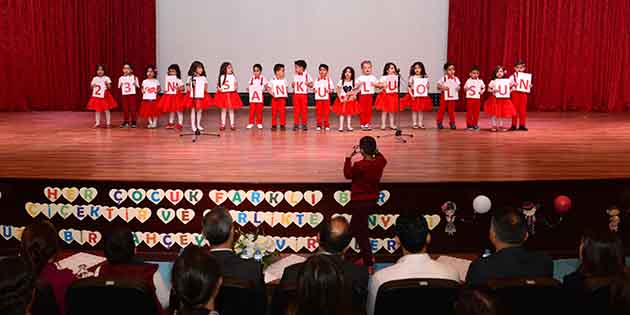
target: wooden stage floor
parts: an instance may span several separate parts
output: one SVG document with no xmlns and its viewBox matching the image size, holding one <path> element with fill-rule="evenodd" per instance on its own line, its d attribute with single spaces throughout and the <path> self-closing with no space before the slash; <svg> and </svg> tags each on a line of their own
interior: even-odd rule
<svg viewBox="0 0 630 315">
<path fill-rule="evenodd" d="M 164 129 L 165 117 L 161 118 L 162 129 L 152 130 L 142 128 L 125 130 L 117 129 L 121 113 L 113 113 L 114 129 L 92 129 L 93 112 L 54 112 L 0 113 L 0 178 L 45 178 L 82 180 L 267 183 L 332 183 L 345 182 L 342 171 L 344 157 L 363 135 L 381 136 L 393 133 L 382 131 L 339 133 L 336 129 L 339 120 L 331 114 L 332 131 L 324 133 L 314 131 L 314 111 L 310 109 L 311 119 L 309 132 L 269 131 L 270 113 L 265 111 L 266 129 L 260 130 L 245 130 L 247 110 L 242 110 L 237 115 L 239 130 L 223 132 L 220 138 L 203 137 L 198 143 L 191 143 L 190 138 L 181 138 L 176 131 Z M 399 144 L 392 138 L 378 138 L 379 147 L 389 160 L 383 182 L 400 183 L 506 181 L 528 181 L 533 180 L 630 178 L 630 114 L 568 113 L 530 113 L 527 132 L 492 133 L 486 130 L 472 132 L 464 130 L 464 113 L 458 113 L 459 130 L 435 130 L 434 113 L 424 115 L 428 130 L 410 130 L 410 112 L 402 115 L 404 131 L 415 135 L 407 144 Z M 208 131 L 218 128 L 219 112 L 212 110 L 205 113 L 203 121 Z M 482 119 L 481 126 L 487 128 L 487 119 Z M 374 123 L 381 116 L 375 112 Z"/>
</svg>

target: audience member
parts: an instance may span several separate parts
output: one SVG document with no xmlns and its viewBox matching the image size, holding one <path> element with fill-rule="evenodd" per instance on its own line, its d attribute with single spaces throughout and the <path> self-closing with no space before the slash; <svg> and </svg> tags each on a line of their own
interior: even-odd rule
<svg viewBox="0 0 630 315">
<path fill-rule="evenodd" d="M 290 302 L 287 314 L 292 315 L 345 315 L 351 313 L 351 306 L 345 293 L 348 292 L 344 279 L 343 272 L 336 261 L 334 261 L 330 255 L 313 255 L 307 259 L 305 263 L 301 264 L 297 279 L 297 297 Z"/>
<path fill-rule="evenodd" d="M 0 314 L 5 315 L 23 315 L 30 314 L 30 309 L 35 293 L 35 276 L 28 261 L 21 257 L 9 257 L 0 260 Z"/>
<path fill-rule="evenodd" d="M 607 229 L 597 230 L 588 230 L 583 237 L 579 249 L 580 265 L 576 271 L 564 277 L 563 286 L 569 289 L 581 291 L 588 290 L 585 286 L 586 279 L 594 277 L 603 278 L 623 277 L 625 267 L 624 256 L 624 249 L 621 240 L 617 237 L 616 233 L 611 232 Z M 589 290 L 597 288 L 590 288 Z"/>
<path fill-rule="evenodd" d="M 172 284 L 174 297 L 173 302 L 169 307 L 169 314 L 186 315 L 219 315 L 216 311 L 215 302 L 222 283 L 221 268 L 219 264 L 208 251 L 196 246 L 188 246 L 175 261 L 172 271 Z"/>
<path fill-rule="evenodd" d="M 494 254 L 484 258 L 479 258 L 471 263 L 466 278 L 466 282 L 471 285 L 485 285 L 489 280 L 498 279 L 532 277 L 553 277 L 553 263 L 550 257 L 540 253 L 526 251 L 522 246 L 528 237 L 527 226 L 526 220 L 522 214 L 514 209 L 505 209 L 497 212 L 492 216 L 490 231 L 490 240 L 497 251 Z"/>
<path fill-rule="evenodd" d="M 159 303 L 158 309 L 164 308 L 168 306 L 169 293 L 162 277 L 158 270 L 158 266 L 154 264 L 145 263 L 135 255 L 136 248 L 134 242 L 132 232 L 128 227 L 119 227 L 105 235 L 104 246 L 104 253 L 108 261 L 98 268 L 96 272 L 97 276 L 105 278 L 119 278 L 132 279 L 143 282 L 155 291 L 156 298 Z"/>
<path fill-rule="evenodd" d="M 369 275 L 366 267 L 354 264 L 343 259 L 344 254 L 347 249 L 352 238 L 348 221 L 343 217 L 339 216 L 320 223 L 319 238 L 319 249 L 316 255 L 324 255 L 330 258 L 330 260 L 337 264 L 343 272 L 345 282 L 352 290 L 352 305 L 354 314 L 361 314 L 365 313 L 365 304 L 366 300 Z M 299 270 L 303 267 L 303 263 L 288 266 L 284 271 L 283 276 L 276 292 L 276 298 L 280 295 L 281 288 L 285 287 L 291 284 L 296 284 Z"/>
<path fill-rule="evenodd" d="M 428 246 L 431 239 L 428 225 L 424 217 L 420 215 L 401 215 L 398 218 L 394 227 L 396 238 L 402 249 L 403 256 L 393 265 L 385 268 L 375 273 L 372 277 L 370 281 L 367 304 L 367 311 L 368 315 L 372 315 L 374 312 L 375 302 L 379 287 L 383 284 L 390 281 L 403 279 L 420 278 L 447 279 L 459 282 L 459 275 L 457 271 L 446 265 L 433 260 L 427 253 Z"/>
<path fill-rule="evenodd" d="M 455 304 L 455 315 L 493 315 L 497 314 L 497 306 L 493 296 L 481 290 L 468 288 L 469 289 L 462 289 Z"/>
<path fill-rule="evenodd" d="M 56 263 L 57 255 L 59 250 L 58 237 L 57 231 L 51 222 L 46 220 L 33 223 L 25 228 L 22 235 L 20 252 L 31 263 L 34 273 L 40 279 L 49 283 L 52 289 L 59 310 L 59 314 L 65 314 L 65 295 L 68 288 L 76 279 L 71 270 L 66 269 L 60 270 Z"/>
<path fill-rule="evenodd" d="M 222 268 L 223 276 L 236 279 L 243 281 L 250 281 L 254 283 L 257 297 L 256 301 L 254 301 L 256 310 L 260 310 L 261 314 L 265 313 L 267 301 L 262 265 L 256 261 L 243 259 L 234 253 L 235 231 L 232 218 L 227 210 L 222 207 L 217 207 L 208 212 L 202 220 L 203 233 L 210 246 L 210 253 L 217 261 Z"/>
<path fill-rule="evenodd" d="M 630 314 L 630 277 L 626 276 L 625 278 L 620 278 L 616 280 L 611 284 L 610 291 L 610 315 L 625 315 Z"/>
</svg>

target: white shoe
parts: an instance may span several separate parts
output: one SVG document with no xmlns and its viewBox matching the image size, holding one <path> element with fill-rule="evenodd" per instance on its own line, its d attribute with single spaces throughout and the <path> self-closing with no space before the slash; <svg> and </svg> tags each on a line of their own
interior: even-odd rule
<svg viewBox="0 0 630 315">
<path fill-rule="evenodd" d="M 330 131 L 330 129 L 331 128 L 327 127 L 326 126 L 325 131 Z"/>
<path fill-rule="evenodd" d="M 251 129 L 255 126 L 252 124 L 248 124 L 246 127 L 246 129 Z"/>
<path fill-rule="evenodd" d="M 194 125 L 192 128 L 192 132 L 196 132 L 197 130 L 197 129 Z"/>
<path fill-rule="evenodd" d="M 198 128 L 197 129 L 200 131 L 204 131 L 204 128 L 200 125 L 196 127 Z"/>
<path fill-rule="evenodd" d="M 259 129 L 263 129 L 263 125 L 262 124 L 258 124 L 257 127 Z"/>
<path fill-rule="evenodd" d="M 318 126 L 316 129 L 317 131 L 321 131 L 322 130 L 321 127 Z"/>
<path fill-rule="evenodd" d="M 343 132 L 344 131 L 343 127 L 341 127 L 338 129 L 339 132 Z"/>
<path fill-rule="evenodd" d="M 349 131 L 353 131 L 354 129 L 350 126 L 348 126 L 347 130 Z"/>
</svg>

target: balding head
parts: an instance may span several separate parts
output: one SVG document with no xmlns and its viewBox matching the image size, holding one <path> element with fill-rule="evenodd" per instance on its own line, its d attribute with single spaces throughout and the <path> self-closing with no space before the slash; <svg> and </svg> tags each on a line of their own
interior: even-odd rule
<svg viewBox="0 0 630 315">
<path fill-rule="evenodd" d="M 349 244 L 351 240 L 351 236 L 349 222 L 343 217 L 339 216 L 324 222 L 320 225 L 319 242 L 320 248 L 330 253 L 338 254 L 343 252 Z"/>
</svg>

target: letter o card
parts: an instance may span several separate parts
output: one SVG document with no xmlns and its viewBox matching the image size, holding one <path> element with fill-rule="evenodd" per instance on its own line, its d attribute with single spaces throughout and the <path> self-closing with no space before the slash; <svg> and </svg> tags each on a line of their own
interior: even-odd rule
<svg viewBox="0 0 630 315">
<path fill-rule="evenodd" d="M 416 97 L 424 97 L 428 96 L 428 79 L 426 78 L 414 78 L 412 87 L 413 89 L 413 96 Z"/>
</svg>

